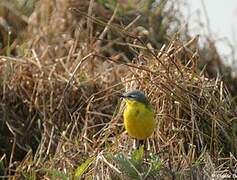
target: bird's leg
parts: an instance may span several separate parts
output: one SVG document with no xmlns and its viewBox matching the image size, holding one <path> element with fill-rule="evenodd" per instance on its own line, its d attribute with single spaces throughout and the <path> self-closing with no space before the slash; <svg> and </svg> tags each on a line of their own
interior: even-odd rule
<svg viewBox="0 0 237 180">
<path fill-rule="evenodd" d="M 134 142 L 133 147 L 133 149 L 139 149 L 139 147 L 143 145 L 145 147 L 146 142 L 144 141 L 146 140 L 137 140 L 137 138 Z"/>
<path fill-rule="evenodd" d="M 138 148 L 143 145 L 145 149 L 146 141 L 147 140 L 138 140 Z"/>
</svg>

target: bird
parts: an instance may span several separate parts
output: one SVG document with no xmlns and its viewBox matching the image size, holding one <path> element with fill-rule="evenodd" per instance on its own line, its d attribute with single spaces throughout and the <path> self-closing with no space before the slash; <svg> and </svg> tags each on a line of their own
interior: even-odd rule
<svg viewBox="0 0 237 180">
<path fill-rule="evenodd" d="M 127 132 L 129 136 L 138 140 L 139 144 L 140 145 L 144 145 L 146 139 L 150 137 L 153 133 L 155 129 L 156 124 L 155 117 L 155 113 L 153 108 L 148 99 L 142 91 L 138 90 L 131 90 L 121 95 L 121 96 L 124 100 L 126 104 L 126 106 L 123 113 L 124 125 L 125 129 Z"/>
</svg>

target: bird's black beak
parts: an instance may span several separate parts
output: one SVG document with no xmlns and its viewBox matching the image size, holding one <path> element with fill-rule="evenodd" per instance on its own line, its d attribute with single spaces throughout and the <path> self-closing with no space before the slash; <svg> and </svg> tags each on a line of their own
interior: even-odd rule
<svg viewBox="0 0 237 180">
<path fill-rule="evenodd" d="M 120 94 L 119 97 L 121 98 L 125 98 L 127 97 L 123 94 Z"/>
</svg>

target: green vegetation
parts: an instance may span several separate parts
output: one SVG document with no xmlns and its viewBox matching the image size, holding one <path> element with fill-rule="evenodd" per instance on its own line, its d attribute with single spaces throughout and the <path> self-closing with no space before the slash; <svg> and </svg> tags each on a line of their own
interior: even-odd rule
<svg viewBox="0 0 237 180">
<path fill-rule="evenodd" d="M 223 64 L 212 40 L 208 38 L 200 48 L 197 37 L 190 37 L 188 26 L 183 29 L 182 14 L 179 9 L 180 2 L 174 1 L 101 0 L 93 1 L 62 0 L 58 1 L 41 0 L 41 1 L 27 1 L 27 6 L 23 6 L 24 1 L 1 1 L 0 6 L 0 45 L 0 161 L 0 176 L 12 179 L 134 179 L 195 179 L 195 177 L 210 178 L 213 173 L 226 169 L 234 171 L 237 153 L 236 138 L 237 132 L 236 115 L 236 101 L 237 87 L 236 78 L 231 76 L 232 70 Z M 136 150 L 133 149 L 133 140 L 124 132 L 122 114 L 124 105 L 118 96 L 128 89 L 140 89 L 145 92 L 156 111 L 157 129 L 148 142 L 148 151 L 144 151 L 143 146 Z"/>
</svg>

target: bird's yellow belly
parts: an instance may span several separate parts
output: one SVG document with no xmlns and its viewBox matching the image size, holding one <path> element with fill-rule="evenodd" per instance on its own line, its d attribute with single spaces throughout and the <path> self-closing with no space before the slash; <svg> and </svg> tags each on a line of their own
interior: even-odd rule
<svg viewBox="0 0 237 180">
<path fill-rule="evenodd" d="M 154 112 L 150 109 L 141 104 L 134 107 L 129 107 L 131 106 L 126 107 L 125 111 L 124 112 L 124 122 L 125 128 L 127 132 L 131 137 L 141 140 L 145 139 L 152 135 L 153 132 L 155 128 L 155 123 Z"/>
</svg>

